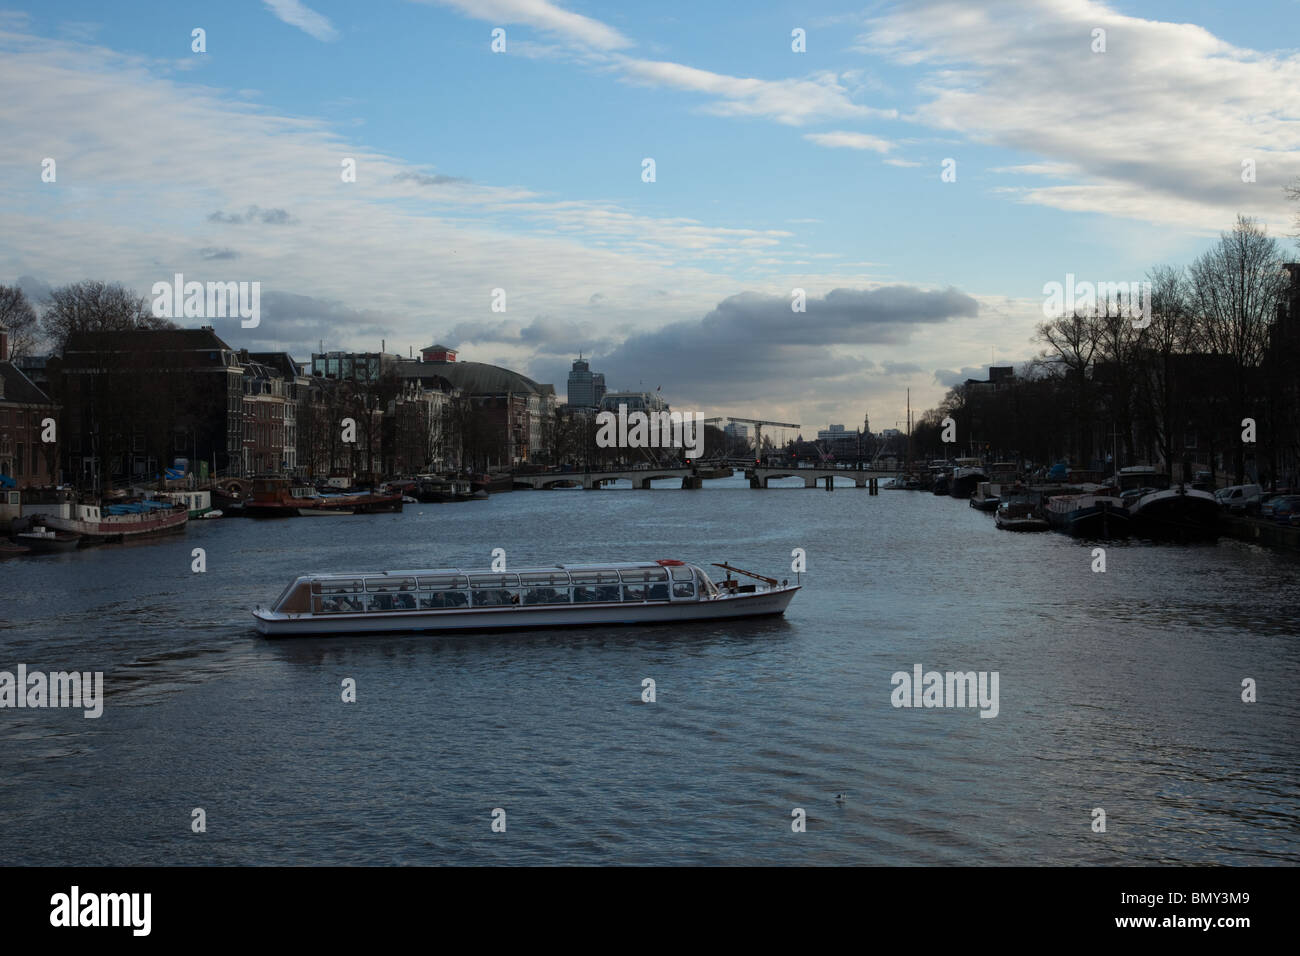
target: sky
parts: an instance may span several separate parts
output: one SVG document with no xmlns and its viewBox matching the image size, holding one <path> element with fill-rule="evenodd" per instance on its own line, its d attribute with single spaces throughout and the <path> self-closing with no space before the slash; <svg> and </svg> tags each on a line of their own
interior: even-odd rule
<svg viewBox="0 0 1300 956">
<path fill-rule="evenodd" d="M 1282 189 L 1300 176 L 1300 3 L 1096 2 L 1085 0 L 793 4 L 606 3 L 541 0 L 241 0 L 222 3 L 45 1 L 0 7 L 0 279 L 33 295 L 81 278 L 123 282 L 145 296 L 159 280 L 260 282 L 260 325 L 244 329 L 238 317 L 202 319 L 235 348 L 288 351 L 303 362 L 316 350 L 414 351 L 435 342 L 458 347 L 461 359 L 507 365 L 563 392 L 570 363 L 581 352 L 613 389 L 659 389 L 674 408 L 801 423 L 806 434 L 834 422 L 879 430 L 903 424 L 909 388 L 914 411 L 936 406 L 950 385 L 1035 356 L 1047 282 L 1140 280 L 1153 265 L 1190 263 L 1242 214 L 1258 218 L 1296 259 L 1295 208 Z"/>
</svg>

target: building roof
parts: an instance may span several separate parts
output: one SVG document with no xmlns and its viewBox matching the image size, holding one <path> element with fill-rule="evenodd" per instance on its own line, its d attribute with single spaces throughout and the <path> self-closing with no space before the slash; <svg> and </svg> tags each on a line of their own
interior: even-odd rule
<svg viewBox="0 0 1300 956">
<path fill-rule="evenodd" d="M 435 344 L 425 347 L 421 349 L 422 352 L 429 351 L 434 351 L 457 352 L 457 349 L 440 344 L 435 343 Z"/>
<path fill-rule="evenodd" d="M 3 382 L 3 389 L 0 393 L 0 403 L 53 405 L 52 399 L 39 388 L 12 362 L 0 362 L 0 378 Z"/>
<path fill-rule="evenodd" d="M 535 381 L 517 372 L 494 365 L 474 362 L 428 362 L 418 363 L 405 360 L 401 371 L 404 376 L 411 377 L 433 374 L 443 377 L 463 392 L 471 395 L 512 393 L 543 394 L 543 388 Z"/>
<path fill-rule="evenodd" d="M 65 355 L 72 352 L 93 352 L 109 350 L 140 349 L 159 351 L 209 351 L 230 350 L 230 346 L 219 337 L 210 326 L 196 329 L 136 329 L 113 331 L 74 332 L 69 336 L 65 349 Z"/>
</svg>

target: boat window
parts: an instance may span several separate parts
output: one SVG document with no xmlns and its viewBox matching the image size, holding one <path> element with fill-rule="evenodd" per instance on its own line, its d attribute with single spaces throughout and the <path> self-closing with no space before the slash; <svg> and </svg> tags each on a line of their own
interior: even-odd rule
<svg viewBox="0 0 1300 956">
<path fill-rule="evenodd" d="M 523 573 L 519 576 L 522 586 L 546 585 L 554 587 L 569 587 L 569 576 L 566 572 L 560 571 L 557 572 Z"/>
<path fill-rule="evenodd" d="M 674 581 L 684 580 L 689 581 L 693 579 L 693 568 L 689 566 L 675 566 L 671 568 L 671 576 Z"/>
<path fill-rule="evenodd" d="M 601 570 L 599 571 L 576 571 L 570 572 L 570 577 L 575 584 L 617 584 L 620 576 L 616 570 Z"/>
<path fill-rule="evenodd" d="M 364 590 L 364 581 L 359 579 L 332 579 L 318 582 L 321 594 L 333 594 L 356 593 Z"/>
<path fill-rule="evenodd" d="M 570 590 L 566 587 L 561 588 L 549 587 L 537 587 L 523 591 L 523 604 L 530 605 L 570 603 Z"/>
<path fill-rule="evenodd" d="M 669 600 L 669 584 L 665 582 L 663 583 L 651 583 L 648 587 L 648 591 L 647 600 Z"/>
<path fill-rule="evenodd" d="M 371 592 L 390 592 L 414 590 L 416 586 L 415 578 L 409 577 L 386 577 L 382 578 L 366 578 L 366 589 Z"/>
<path fill-rule="evenodd" d="M 313 612 L 327 614 L 334 613 L 353 613 L 363 611 L 362 598 L 345 595 L 338 595 L 336 596 L 317 596 L 313 598 Z"/>
<path fill-rule="evenodd" d="M 621 577 L 624 582 L 642 582 L 656 580 L 667 580 L 668 576 L 667 570 L 661 567 L 651 569 L 629 570 L 625 570 L 621 572 Z"/>
<path fill-rule="evenodd" d="M 474 607 L 495 606 L 507 606 L 518 603 L 518 592 L 510 589 L 502 588 L 483 588 L 473 591 Z M 470 576 L 472 580 L 476 576 Z"/>
<path fill-rule="evenodd" d="M 463 589 L 468 586 L 466 575 L 438 575 L 438 576 L 419 577 L 419 586 L 421 590 L 433 589 L 437 590 L 446 589 Z"/>
<path fill-rule="evenodd" d="M 476 588 L 493 588 L 514 587 L 518 586 L 518 574 L 474 574 L 469 576 L 471 587 Z"/>
<path fill-rule="evenodd" d="M 287 587 L 273 607 L 274 611 L 289 613 L 304 613 L 308 611 L 310 606 L 309 599 L 309 589 L 307 583 L 301 579 L 297 579 Z"/>
<path fill-rule="evenodd" d="M 626 602 L 638 602 L 646 600 L 646 588 L 644 584 L 625 584 L 623 590 L 623 600 Z"/>
<path fill-rule="evenodd" d="M 447 609 L 464 607 L 468 606 L 468 597 L 465 591 L 459 590 L 448 590 L 422 594 L 420 598 L 420 607 L 426 609 Z"/>
<path fill-rule="evenodd" d="M 690 598 L 695 596 L 695 587 L 693 583 L 685 581 L 675 581 L 673 584 L 673 596 L 676 598 Z"/>
<path fill-rule="evenodd" d="M 620 600 L 620 590 L 618 585 L 602 585 L 600 586 L 581 586 L 573 589 L 575 603 L 593 603 L 616 602 Z"/>
</svg>

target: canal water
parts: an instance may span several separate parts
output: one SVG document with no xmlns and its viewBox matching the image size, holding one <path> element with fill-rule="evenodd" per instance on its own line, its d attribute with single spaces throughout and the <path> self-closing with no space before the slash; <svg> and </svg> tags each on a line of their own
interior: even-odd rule
<svg viewBox="0 0 1300 956">
<path fill-rule="evenodd" d="M 464 504 L 407 506 L 405 513 L 318 520 L 201 520 L 169 540 L 0 562 L 0 669 L 104 671 L 105 708 L 97 720 L 69 710 L 0 709 L 0 844 L 6 864 L 945 864 L 1295 863 L 1300 857 L 1300 561 L 1233 540 L 1211 545 L 1106 544 L 1106 571 L 1093 572 L 1095 545 L 1052 534 L 1008 534 L 961 501 L 902 491 L 747 489 L 737 478 L 698 489 L 520 492 Z M 808 555 L 803 584 L 784 619 L 685 626 L 449 637 L 420 636 L 266 640 L 251 630 L 250 608 L 270 601 L 299 572 L 488 565 L 498 546 L 512 565 L 673 558 L 704 564 L 721 560 L 786 578 L 796 547 Z M 893 673 L 937 670 L 998 674 L 997 715 L 966 707 L 894 707 Z M 194 573 L 192 548 L 205 549 L 206 572 Z M 644 678 L 655 681 L 655 702 L 642 701 Z M 357 702 L 343 703 L 341 686 L 351 678 Z M 1255 681 L 1257 701 L 1242 702 L 1245 680 Z M 207 832 L 192 832 L 195 809 L 202 808 Z M 492 830 L 494 809 L 504 809 L 505 832 Z"/>
</svg>

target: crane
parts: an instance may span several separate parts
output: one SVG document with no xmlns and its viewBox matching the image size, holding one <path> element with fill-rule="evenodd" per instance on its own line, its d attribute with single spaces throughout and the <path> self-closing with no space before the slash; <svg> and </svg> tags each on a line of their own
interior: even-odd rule
<svg viewBox="0 0 1300 956">
<path fill-rule="evenodd" d="M 754 426 L 755 432 L 754 446 L 756 459 L 762 454 L 761 435 L 761 430 L 763 426 L 800 429 L 799 423 L 789 423 L 731 416 L 720 416 L 704 420 L 704 424 L 716 425 L 721 422 L 726 421 Z"/>
</svg>

